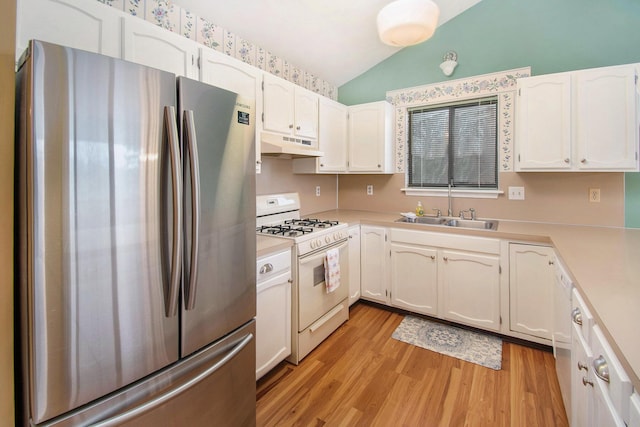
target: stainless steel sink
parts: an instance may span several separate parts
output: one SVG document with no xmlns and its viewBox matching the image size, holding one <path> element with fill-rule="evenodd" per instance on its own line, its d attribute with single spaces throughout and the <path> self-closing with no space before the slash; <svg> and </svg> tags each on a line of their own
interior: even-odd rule
<svg viewBox="0 0 640 427">
<path fill-rule="evenodd" d="M 454 219 L 450 219 L 445 222 L 444 225 L 452 227 L 469 228 L 477 229 L 496 230 L 498 225 L 498 221 L 492 220 L 476 220 Z"/>
<path fill-rule="evenodd" d="M 461 228 L 479 229 L 490 230 L 496 230 L 498 225 L 498 220 L 473 220 L 445 217 L 422 216 L 413 218 L 403 217 L 396 220 L 398 222 L 421 224 L 436 225 Z"/>
<path fill-rule="evenodd" d="M 395 221 L 398 222 L 415 223 L 420 224 L 439 225 L 443 225 L 447 221 L 446 218 L 438 217 L 423 216 L 421 217 L 410 218 L 408 217 L 403 217 Z"/>
</svg>

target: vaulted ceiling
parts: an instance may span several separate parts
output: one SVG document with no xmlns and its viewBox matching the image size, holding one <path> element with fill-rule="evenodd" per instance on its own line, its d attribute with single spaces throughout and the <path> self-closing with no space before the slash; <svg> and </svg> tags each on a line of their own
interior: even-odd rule
<svg viewBox="0 0 640 427">
<path fill-rule="evenodd" d="M 339 86 L 352 79 L 400 50 L 382 43 L 378 37 L 376 27 L 377 12 L 391 0 L 255 0 L 233 1 L 211 0 L 175 0 L 176 4 L 201 17 L 275 54 L 333 84 Z M 440 26 L 481 0 L 434 0 L 440 6 Z"/>
</svg>

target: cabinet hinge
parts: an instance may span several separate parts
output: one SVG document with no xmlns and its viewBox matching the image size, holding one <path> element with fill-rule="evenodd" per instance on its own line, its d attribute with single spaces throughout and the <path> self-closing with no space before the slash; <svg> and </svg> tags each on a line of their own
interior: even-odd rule
<svg viewBox="0 0 640 427">
<path fill-rule="evenodd" d="M 502 320 L 502 316 L 499 316 L 499 324 L 502 325 L 503 321 Z"/>
<path fill-rule="evenodd" d="M 192 54 L 192 65 L 195 65 L 195 55 Z"/>
<path fill-rule="evenodd" d="M 202 58 L 200 57 L 198 57 L 197 62 L 197 68 L 200 69 L 201 69 L 201 64 Z"/>
<path fill-rule="evenodd" d="M 502 268 L 500 264 L 499 267 L 499 274 L 502 274 Z"/>
<path fill-rule="evenodd" d="M 522 95 L 521 94 L 521 89 L 518 89 L 518 96 Z"/>
<path fill-rule="evenodd" d="M 261 84 L 261 90 L 264 91 L 264 81 L 262 81 Z"/>
<path fill-rule="evenodd" d="M 520 162 L 520 154 L 518 154 L 518 162 Z"/>
<path fill-rule="evenodd" d="M 264 113 L 265 112 L 261 113 L 261 119 L 264 124 Z"/>
<path fill-rule="evenodd" d="M 387 236 L 385 233 L 385 242 L 387 242 Z"/>
</svg>

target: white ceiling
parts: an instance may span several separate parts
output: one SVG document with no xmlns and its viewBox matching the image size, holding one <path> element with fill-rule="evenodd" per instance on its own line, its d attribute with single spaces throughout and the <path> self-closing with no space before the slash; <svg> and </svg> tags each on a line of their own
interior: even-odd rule
<svg viewBox="0 0 640 427">
<path fill-rule="evenodd" d="M 285 59 L 296 66 L 338 86 L 342 85 L 400 50 L 383 44 L 377 36 L 376 23 L 377 12 L 391 0 L 254 0 L 234 1 L 212 0 L 176 0 L 175 3 L 187 10 Z M 439 25 L 441 25 L 481 0 L 434 0 L 440 7 Z"/>
</svg>

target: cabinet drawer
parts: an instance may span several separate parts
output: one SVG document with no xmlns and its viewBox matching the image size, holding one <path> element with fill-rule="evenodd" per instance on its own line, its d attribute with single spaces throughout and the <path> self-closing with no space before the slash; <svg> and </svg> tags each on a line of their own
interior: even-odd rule
<svg viewBox="0 0 640 427">
<path fill-rule="evenodd" d="M 636 392 L 634 392 L 630 399 L 630 414 L 628 427 L 640 427 L 640 395 Z"/>
<path fill-rule="evenodd" d="M 258 283 L 288 271 L 291 267 L 291 253 L 289 249 L 275 254 L 262 257 L 257 260 L 257 266 L 256 275 Z"/>
<path fill-rule="evenodd" d="M 630 399 L 632 392 L 632 386 L 630 380 L 610 346 L 599 326 L 595 325 L 592 331 L 592 342 L 593 360 L 592 364 L 594 376 L 594 381 L 597 381 L 608 393 L 612 403 L 620 417 L 628 424 L 629 420 L 629 409 Z"/>
<path fill-rule="evenodd" d="M 577 328 L 581 333 L 582 337 L 589 346 L 591 346 L 591 331 L 594 324 L 593 317 L 576 288 L 574 288 L 572 292 L 572 309 L 571 313 L 572 321 L 579 327 Z"/>
</svg>

